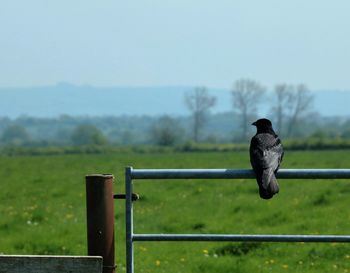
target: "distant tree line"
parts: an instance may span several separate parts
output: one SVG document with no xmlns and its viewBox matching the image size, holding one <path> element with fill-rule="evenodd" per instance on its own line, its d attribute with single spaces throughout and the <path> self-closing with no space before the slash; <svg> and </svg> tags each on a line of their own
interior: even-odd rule
<svg viewBox="0 0 350 273">
<path fill-rule="evenodd" d="M 176 117 L 168 115 L 158 116 L 138 116 L 74 117 L 65 115 L 55 118 L 38 118 L 22 116 L 16 119 L 0 118 L 0 145 L 29 146 L 61 145 L 62 146 L 105 145 L 109 144 L 114 145 L 152 144 L 164 146 L 170 146 L 182 144 L 187 142 L 200 143 L 233 143 L 237 142 L 246 143 L 255 130 L 249 125 L 258 118 L 258 113 L 262 107 L 272 121 L 277 132 L 285 139 L 302 138 L 332 139 L 350 138 L 350 118 L 326 118 L 313 111 L 313 96 L 305 84 L 292 85 L 284 83 L 276 84 L 271 92 L 267 92 L 263 85 L 252 79 L 239 79 L 233 83 L 231 90 L 231 100 L 232 110 L 224 113 L 211 113 L 217 102 L 215 94 L 211 94 L 206 87 L 197 87 L 184 94 L 184 105 L 188 110 L 188 114 Z"/>
<path fill-rule="evenodd" d="M 108 141 L 104 134 L 99 129 L 92 125 L 86 124 L 82 124 L 84 125 L 79 125 L 75 128 L 64 142 L 65 144 L 80 145 L 104 145 L 108 143 Z M 32 138 L 27 129 L 19 125 L 11 125 L 6 128 L 3 132 L 1 139 L 1 143 L 6 145 L 23 146 L 29 146 L 34 145 L 41 146 L 47 144 L 53 144 L 49 141 L 42 139 L 41 141 L 35 140 Z M 57 144 L 61 142 L 57 139 Z"/>
</svg>

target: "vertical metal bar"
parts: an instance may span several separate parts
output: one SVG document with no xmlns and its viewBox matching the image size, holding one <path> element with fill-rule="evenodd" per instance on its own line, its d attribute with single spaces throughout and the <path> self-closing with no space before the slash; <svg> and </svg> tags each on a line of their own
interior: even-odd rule
<svg viewBox="0 0 350 273">
<path fill-rule="evenodd" d="M 114 210 L 113 187 L 113 182 L 114 178 L 113 175 L 107 174 L 95 174 L 86 176 L 86 197 L 87 219 L 87 229 L 88 251 L 89 256 L 103 256 L 103 273 L 115 273 L 115 258 L 114 225 Z"/>
<path fill-rule="evenodd" d="M 131 173 L 132 171 L 132 167 L 127 167 L 125 171 L 125 183 L 126 201 L 125 205 L 126 225 L 126 272 L 129 273 L 134 273 L 133 240 L 133 213 L 132 194 L 133 190 Z"/>
</svg>

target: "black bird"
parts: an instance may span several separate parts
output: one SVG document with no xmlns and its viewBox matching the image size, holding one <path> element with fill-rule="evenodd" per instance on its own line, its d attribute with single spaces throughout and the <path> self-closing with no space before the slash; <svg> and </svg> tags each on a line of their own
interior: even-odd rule
<svg viewBox="0 0 350 273">
<path fill-rule="evenodd" d="M 280 139 L 274 131 L 270 120 L 263 118 L 251 124 L 257 127 L 257 132 L 251 140 L 250 147 L 250 162 L 255 173 L 257 182 L 259 187 L 259 193 L 261 198 L 265 199 L 269 199 L 273 197 L 273 195 L 279 192 L 279 186 L 275 174 L 279 168 L 281 162 L 284 154 L 282 144 Z"/>
</svg>

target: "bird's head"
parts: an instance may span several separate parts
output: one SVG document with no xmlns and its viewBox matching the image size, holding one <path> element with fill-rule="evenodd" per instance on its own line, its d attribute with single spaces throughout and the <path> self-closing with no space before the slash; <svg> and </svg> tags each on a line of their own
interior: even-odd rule
<svg viewBox="0 0 350 273">
<path fill-rule="evenodd" d="M 260 132 L 267 132 L 274 129 L 272 129 L 272 124 L 270 120 L 265 118 L 261 118 L 263 119 L 258 119 L 258 120 L 252 123 L 252 125 L 256 126 L 257 127 L 257 131 Z"/>
</svg>

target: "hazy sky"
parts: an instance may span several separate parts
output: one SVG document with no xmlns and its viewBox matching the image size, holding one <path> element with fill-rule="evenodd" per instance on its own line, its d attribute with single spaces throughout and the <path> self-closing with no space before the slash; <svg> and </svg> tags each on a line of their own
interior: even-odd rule
<svg viewBox="0 0 350 273">
<path fill-rule="evenodd" d="M 305 82 L 312 89 L 350 89 L 350 1 L 346 0 L 325 1 L 319 0 L 295 0 L 291 1 L 269 0 L 216 1 L 194 0 L 149 0 L 131 1 L 105 0 L 99 1 L 81 0 L 0 0 L 0 87 L 54 84 L 63 81 L 78 84 L 89 84 L 98 86 L 129 85 L 204 85 L 211 87 L 229 88 L 233 81 L 241 77 L 251 77 L 268 86 L 284 81 L 292 83 Z"/>
</svg>

